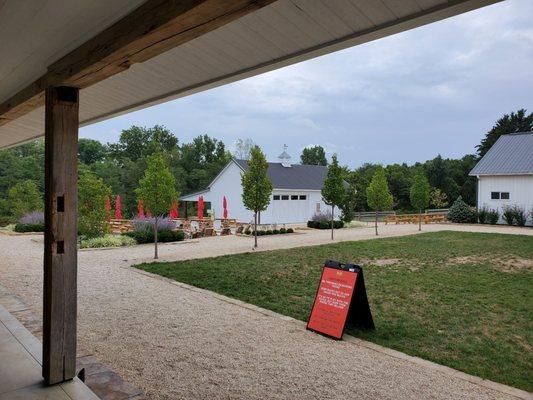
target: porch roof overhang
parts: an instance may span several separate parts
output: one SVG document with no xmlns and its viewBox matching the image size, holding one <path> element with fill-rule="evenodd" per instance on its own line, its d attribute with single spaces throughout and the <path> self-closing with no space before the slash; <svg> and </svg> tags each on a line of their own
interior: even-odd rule
<svg viewBox="0 0 533 400">
<path fill-rule="evenodd" d="M 89 0 L 63 1 L 58 13 L 56 0 L 29 2 L 13 0 L 0 1 L 0 148 L 12 146 L 42 136 L 44 132 L 44 89 L 49 86 L 72 86 L 80 88 L 80 126 L 181 97 L 410 29 L 488 5 L 500 0 L 241 0 L 190 0 L 182 1 L 160 0 L 118 0 L 103 2 Z"/>
</svg>

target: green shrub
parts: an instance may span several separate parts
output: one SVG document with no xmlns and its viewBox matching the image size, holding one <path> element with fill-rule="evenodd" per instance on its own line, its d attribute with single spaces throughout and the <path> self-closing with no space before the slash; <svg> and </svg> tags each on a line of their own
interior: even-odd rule
<svg viewBox="0 0 533 400">
<path fill-rule="evenodd" d="M 26 232 L 44 232 L 44 223 L 30 224 L 17 223 L 14 228 L 14 231 L 17 232 L 21 233 Z"/>
<path fill-rule="evenodd" d="M 271 230 L 267 230 L 266 233 L 266 235 L 272 235 L 273 233 L 273 231 Z"/>
<path fill-rule="evenodd" d="M 110 187 L 106 185 L 102 179 L 88 172 L 81 174 L 78 180 L 78 229 L 80 234 L 88 238 L 101 237 L 105 234 L 108 228 L 106 220 L 105 204 L 106 198 L 111 192 Z"/>
<path fill-rule="evenodd" d="M 291 228 L 288 228 L 286 232 L 288 233 L 292 233 L 295 231 Z"/>
<path fill-rule="evenodd" d="M 322 220 L 318 221 L 311 220 L 307 222 L 307 227 L 317 229 L 331 229 L 331 221 Z M 334 229 L 339 229 L 344 227 L 344 222 L 340 220 L 334 220 L 333 225 L 334 225 Z"/>
<path fill-rule="evenodd" d="M 26 213 L 36 210 L 43 210 L 43 201 L 39 192 L 37 184 L 33 181 L 29 180 L 25 180 L 16 184 L 8 190 L 8 203 L 11 209 L 11 214 L 17 219 L 21 217 Z"/>
<path fill-rule="evenodd" d="M 280 230 L 280 234 L 285 234 L 286 232 L 286 228 L 281 228 Z"/>
<path fill-rule="evenodd" d="M 14 218 L 7 216 L 0 216 L 0 227 L 4 227 L 8 225 L 9 225 L 14 222 Z"/>
<path fill-rule="evenodd" d="M 135 239 L 138 244 L 150 243 L 154 243 L 154 235 L 153 231 L 149 230 L 141 230 L 125 233 L 124 235 Z M 162 230 L 158 232 L 158 242 L 162 243 L 167 242 L 184 241 L 184 234 L 182 231 Z"/>
<path fill-rule="evenodd" d="M 477 218 L 479 223 L 484 224 L 488 222 L 488 214 L 489 210 L 485 207 L 483 207 L 479 209 L 477 213 Z"/>
<path fill-rule="evenodd" d="M 135 239 L 125 235 L 114 235 L 108 234 L 101 237 L 92 238 L 85 240 L 81 240 L 80 248 L 94 248 L 113 247 L 130 246 L 138 244 Z"/>
<path fill-rule="evenodd" d="M 494 225 L 498 223 L 499 219 L 499 212 L 496 210 L 492 209 L 487 212 L 487 221 L 492 225 Z"/>
<path fill-rule="evenodd" d="M 476 215 L 475 211 L 471 210 L 469 206 L 463 201 L 461 196 L 459 196 L 450 208 L 448 212 L 447 218 L 452 222 L 459 223 L 475 223 L 477 219 L 477 215 Z"/>
<path fill-rule="evenodd" d="M 515 224 L 519 226 L 525 226 L 527 221 L 527 213 L 524 209 L 517 205 L 512 206 L 507 206 L 503 208 L 502 217 L 508 225 L 513 225 Z"/>
<path fill-rule="evenodd" d="M 527 214 L 524 209 L 518 206 L 516 206 L 515 209 L 515 221 L 517 225 L 523 227 L 526 225 L 527 219 Z"/>
<path fill-rule="evenodd" d="M 275 229 L 271 232 L 273 232 L 273 234 L 278 234 L 281 232 L 277 229 Z"/>
<path fill-rule="evenodd" d="M 512 226 L 515 220 L 515 213 L 516 215 L 514 208 L 509 206 L 507 206 L 503 208 L 503 210 L 502 217 L 507 224 Z"/>
<path fill-rule="evenodd" d="M 244 230 L 244 234 L 247 235 L 249 235 L 253 232 L 248 228 Z"/>
</svg>

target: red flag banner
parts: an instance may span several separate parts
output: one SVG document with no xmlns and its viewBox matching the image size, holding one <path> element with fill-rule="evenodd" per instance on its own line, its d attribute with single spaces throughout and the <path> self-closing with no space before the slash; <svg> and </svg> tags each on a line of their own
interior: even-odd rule
<svg viewBox="0 0 533 400">
<path fill-rule="evenodd" d="M 122 219 L 121 204 L 121 200 L 120 195 L 118 195 L 116 196 L 115 207 L 115 219 L 120 220 Z"/>
</svg>

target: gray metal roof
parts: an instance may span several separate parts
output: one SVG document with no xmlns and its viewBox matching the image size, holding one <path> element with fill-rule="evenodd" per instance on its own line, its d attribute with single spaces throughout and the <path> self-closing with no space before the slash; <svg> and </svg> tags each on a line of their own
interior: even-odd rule
<svg viewBox="0 0 533 400">
<path fill-rule="evenodd" d="M 274 189 L 289 189 L 312 190 L 321 190 L 325 180 L 327 171 L 327 167 L 323 166 L 308 165 L 292 164 L 291 167 L 283 167 L 281 163 L 269 163 L 268 175 L 273 185 Z M 248 162 L 245 160 L 234 160 L 243 170 L 248 170 Z"/>
<path fill-rule="evenodd" d="M 505 175 L 528 174 L 533 174 L 533 133 L 514 133 L 500 136 L 496 142 L 471 171 L 469 175 Z"/>
</svg>

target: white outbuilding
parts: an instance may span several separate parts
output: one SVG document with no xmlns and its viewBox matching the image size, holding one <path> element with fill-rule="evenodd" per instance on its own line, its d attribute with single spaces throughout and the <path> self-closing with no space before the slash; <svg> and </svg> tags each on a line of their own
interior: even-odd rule
<svg viewBox="0 0 533 400">
<path fill-rule="evenodd" d="M 500 223 L 504 222 L 501 217 L 501 213 L 505 207 L 516 205 L 528 213 L 528 225 L 533 225 L 533 133 L 515 133 L 501 136 L 471 171 L 469 175 L 477 177 L 477 209 L 484 208 L 499 210 L 500 215 Z"/>
<path fill-rule="evenodd" d="M 268 174 L 273 186 L 271 201 L 267 209 L 260 214 L 260 224 L 298 224 L 307 222 L 316 212 L 329 212 L 332 208 L 326 205 L 322 199 L 321 192 L 326 177 L 327 167 L 314 165 L 291 164 L 291 158 L 285 150 L 279 157 L 279 162 L 268 162 Z M 205 190 L 180 197 L 181 202 L 197 202 L 200 195 L 205 202 L 211 202 L 211 208 L 217 219 L 223 216 L 223 197 L 227 199 L 228 217 L 246 223 L 253 221 L 253 213 L 245 208 L 242 199 L 241 174 L 249 168 L 247 160 L 232 159 Z M 335 217 L 339 218 L 340 212 L 336 208 Z"/>
</svg>

